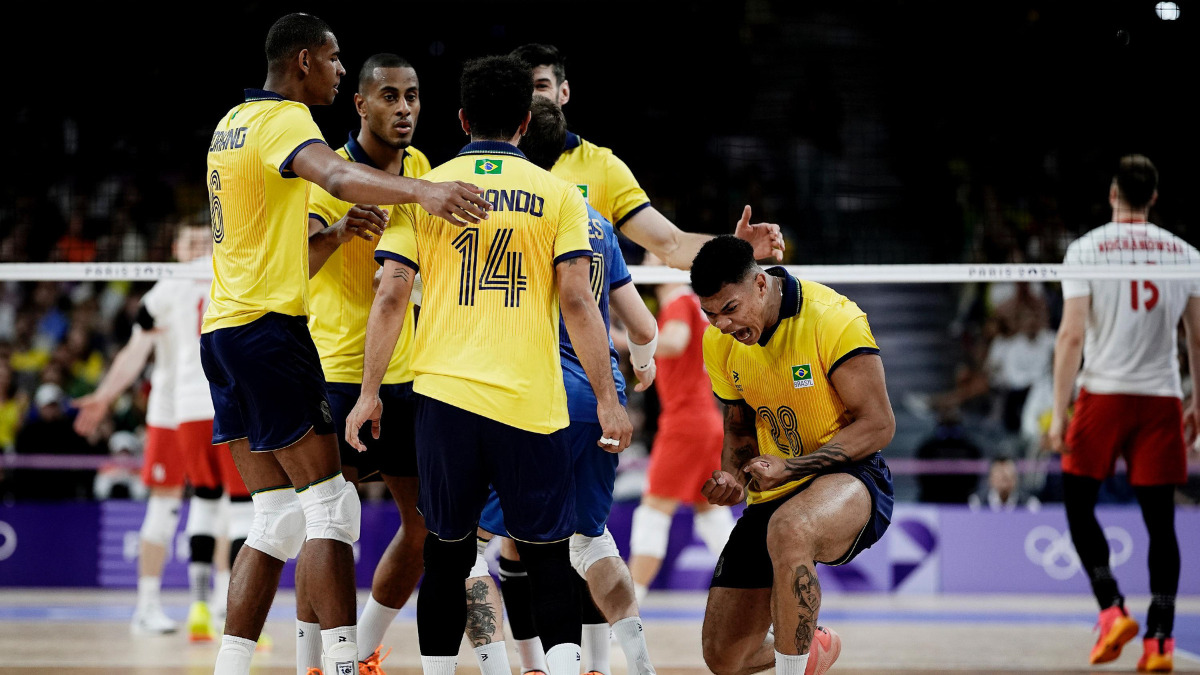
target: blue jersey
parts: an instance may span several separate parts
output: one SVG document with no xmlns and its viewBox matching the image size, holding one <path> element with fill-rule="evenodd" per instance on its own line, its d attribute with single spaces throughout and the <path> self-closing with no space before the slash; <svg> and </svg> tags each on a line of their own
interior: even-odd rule
<svg viewBox="0 0 1200 675">
<path fill-rule="evenodd" d="M 619 242 L 612 226 L 595 208 L 588 204 L 589 225 L 588 236 L 592 251 L 590 275 L 592 288 L 607 330 L 609 323 L 609 292 L 633 281 L 620 249 Z M 568 408 L 571 421 L 597 422 L 597 401 L 583 368 L 576 354 L 565 326 L 560 317 L 560 353 L 565 386 L 568 400 Z M 619 368 L 618 355 L 610 336 L 609 341 L 610 360 L 614 379 L 621 404 L 626 404 L 625 382 Z"/>
</svg>

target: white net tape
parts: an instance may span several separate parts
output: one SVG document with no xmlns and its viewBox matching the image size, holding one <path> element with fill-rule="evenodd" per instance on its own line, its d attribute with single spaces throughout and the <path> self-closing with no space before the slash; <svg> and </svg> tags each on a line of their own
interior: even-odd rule
<svg viewBox="0 0 1200 675">
<path fill-rule="evenodd" d="M 892 265 L 837 265 L 785 266 L 790 273 L 800 278 L 831 284 L 878 283 L 953 283 L 1027 281 L 1051 282 L 1076 279 L 1098 280 L 1161 279 L 1200 279 L 1200 265 L 1191 264 L 1127 265 L 999 264 L 896 264 Z M 210 274 L 198 266 L 176 263 L 0 263 L 0 281 L 151 281 L 170 278 L 208 278 Z M 688 283 L 688 272 L 660 266 L 630 266 L 635 284 Z"/>
</svg>

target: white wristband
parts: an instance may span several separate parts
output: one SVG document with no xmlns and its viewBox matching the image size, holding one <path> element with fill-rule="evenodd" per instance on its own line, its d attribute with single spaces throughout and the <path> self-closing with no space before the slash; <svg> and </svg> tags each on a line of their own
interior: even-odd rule
<svg viewBox="0 0 1200 675">
<path fill-rule="evenodd" d="M 631 340 L 628 343 L 630 354 L 630 359 L 635 371 L 644 371 L 648 369 L 653 361 L 657 346 L 658 332 L 656 325 L 654 335 L 648 343 L 641 345 L 637 344 Z"/>
</svg>

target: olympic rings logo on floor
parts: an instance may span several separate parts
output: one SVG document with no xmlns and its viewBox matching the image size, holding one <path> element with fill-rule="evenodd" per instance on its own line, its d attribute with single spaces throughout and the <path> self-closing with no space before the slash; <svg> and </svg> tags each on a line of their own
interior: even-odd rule
<svg viewBox="0 0 1200 675">
<path fill-rule="evenodd" d="M 3 561 L 11 557 L 17 548 L 17 534 L 15 528 L 6 522 L 0 520 L 0 561 Z"/>
<path fill-rule="evenodd" d="M 1042 567 L 1048 576 L 1057 580 L 1069 579 L 1081 570 L 1081 563 L 1070 536 L 1069 531 L 1061 532 L 1049 525 L 1040 525 L 1035 527 L 1027 534 L 1024 547 L 1027 558 L 1034 564 Z M 1115 568 L 1127 562 L 1133 555 L 1133 543 L 1131 535 L 1122 527 L 1111 526 L 1103 528 L 1110 550 L 1110 566 Z"/>
</svg>

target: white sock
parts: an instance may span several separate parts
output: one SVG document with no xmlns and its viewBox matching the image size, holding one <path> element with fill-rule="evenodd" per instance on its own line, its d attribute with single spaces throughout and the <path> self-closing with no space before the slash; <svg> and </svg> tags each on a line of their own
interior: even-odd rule
<svg viewBox="0 0 1200 675">
<path fill-rule="evenodd" d="M 651 675 L 656 672 L 651 663 L 642 622 L 639 615 L 620 620 L 613 624 L 612 631 L 625 654 L 629 674 Z"/>
<path fill-rule="evenodd" d="M 776 675 L 804 675 L 809 657 L 809 654 L 795 655 L 788 655 L 775 651 Z"/>
<path fill-rule="evenodd" d="M 250 674 L 251 659 L 257 643 L 251 640 L 229 635 L 223 635 L 215 666 L 214 675 L 246 675 Z"/>
<path fill-rule="evenodd" d="M 548 672 L 547 667 L 545 653 L 539 637 L 535 637 L 530 639 L 520 640 L 515 640 L 517 651 L 520 658 L 522 673 L 534 671 Z"/>
<path fill-rule="evenodd" d="M 454 675 L 457 663 L 457 656 L 429 656 L 421 655 L 421 662 L 423 675 Z"/>
<path fill-rule="evenodd" d="M 227 610 L 227 599 L 229 586 L 231 575 L 230 571 L 219 571 L 214 572 L 214 586 L 212 602 L 212 610 L 215 616 L 224 616 Z"/>
<path fill-rule="evenodd" d="M 296 619 L 296 665 L 297 675 L 307 675 L 309 668 L 320 668 L 323 648 L 319 623 L 310 623 Z"/>
<path fill-rule="evenodd" d="M 579 675 L 581 654 L 579 645 L 568 643 L 562 643 L 553 647 L 546 653 L 547 671 L 548 675 Z"/>
<path fill-rule="evenodd" d="M 357 652 L 356 625 L 350 625 L 327 629 L 320 630 L 321 640 L 324 653 L 329 654 L 336 647 L 343 646 L 349 644 L 356 646 L 355 655 L 357 659 Z"/>
<path fill-rule="evenodd" d="M 500 640 L 474 648 L 476 656 L 482 675 L 512 675 L 504 640 Z"/>
<path fill-rule="evenodd" d="M 161 589 L 161 577 L 139 577 L 137 587 L 137 607 L 140 611 L 160 607 L 161 605 L 160 593 Z"/>
<path fill-rule="evenodd" d="M 582 671 L 586 673 L 594 671 L 606 675 L 610 675 L 611 671 L 610 654 L 611 649 L 610 640 L 610 626 L 606 623 L 582 625 L 581 660 Z"/>
<path fill-rule="evenodd" d="M 648 586 L 634 583 L 634 586 L 636 602 L 640 607 L 648 594 Z"/>
<path fill-rule="evenodd" d="M 383 605 L 370 596 L 364 606 L 363 611 L 358 620 L 358 639 L 359 659 L 364 660 L 382 645 L 382 641 L 386 631 L 400 611 L 400 608 L 391 608 Z"/>
<path fill-rule="evenodd" d="M 210 590 L 212 582 L 212 575 L 213 567 L 212 563 L 191 562 L 188 566 L 189 587 L 193 601 L 204 602 L 208 602 L 210 598 Z"/>
</svg>

